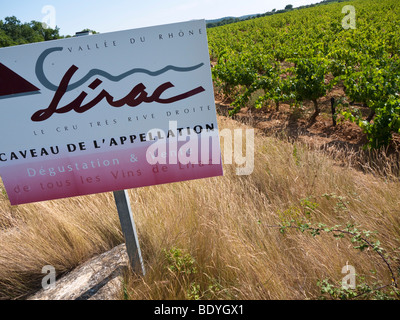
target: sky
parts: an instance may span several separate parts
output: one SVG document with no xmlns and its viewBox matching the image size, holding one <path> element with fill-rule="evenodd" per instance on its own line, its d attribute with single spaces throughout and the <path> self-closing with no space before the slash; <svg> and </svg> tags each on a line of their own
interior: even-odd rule
<svg viewBox="0 0 400 320">
<path fill-rule="evenodd" d="M 287 4 L 291 4 L 295 7 L 308 4 L 321 2 L 323 0 L 285 0 L 281 1 L 271 0 L 138 0 L 66 0 L 23 0 L 9 1 L 1 0 L 0 5 L 0 21 L 9 16 L 15 16 L 22 22 L 29 22 L 33 20 L 45 22 L 52 27 L 57 26 L 60 30 L 60 35 L 73 35 L 77 32 L 87 28 L 103 33 L 129 29 L 200 19 L 210 20 L 230 16 L 239 16 L 262 13 L 276 9 L 283 9 Z"/>
</svg>

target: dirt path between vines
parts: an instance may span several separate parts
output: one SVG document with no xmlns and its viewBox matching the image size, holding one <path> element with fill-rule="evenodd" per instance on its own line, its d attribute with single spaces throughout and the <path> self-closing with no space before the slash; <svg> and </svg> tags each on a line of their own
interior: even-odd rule
<svg viewBox="0 0 400 320">
<path fill-rule="evenodd" d="M 363 171 L 367 168 L 368 172 L 373 167 L 383 174 L 389 173 L 391 174 L 400 175 L 400 134 L 393 134 L 393 140 L 388 148 L 384 150 L 367 152 L 363 148 L 367 142 L 367 138 L 359 126 L 348 121 L 341 121 L 334 127 L 331 112 L 331 97 L 342 97 L 343 93 L 339 90 L 335 90 L 325 97 L 319 100 L 321 112 L 314 124 L 311 127 L 308 120 L 313 112 L 313 105 L 307 105 L 300 109 L 294 109 L 286 104 L 282 104 L 277 112 L 274 107 L 258 109 L 246 107 L 241 109 L 237 114 L 233 116 L 234 119 L 258 129 L 268 136 L 274 136 L 287 139 L 293 142 L 297 141 L 303 143 L 312 149 L 323 150 L 329 154 L 342 165 L 351 165 Z M 217 112 L 222 115 L 228 116 L 229 111 L 233 109 L 229 102 L 222 101 L 222 97 L 216 94 L 216 104 Z M 357 106 L 366 118 L 370 109 Z"/>
<path fill-rule="evenodd" d="M 321 115 L 317 117 L 317 121 L 311 126 L 308 125 L 308 116 L 307 111 L 291 111 L 289 105 L 282 104 L 279 111 L 263 109 L 247 108 L 242 108 L 233 118 L 260 130 L 268 135 L 285 136 L 293 141 L 301 141 L 316 148 L 320 148 L 332 145 L 345 147 L 355 150 L 359 150 L 367 141 L 366 136 L 356 124 L 348 122 L 342 122 L 333 127 L 333 122 L 330 116 L 326 111 L 326 106 L 323 106 Z M 217 111 L 221 114 L 227 116 L 229 111 L 233 109 L 229 104 L 226 104 L 221 101 L 216 101 Z"/>
</svg>

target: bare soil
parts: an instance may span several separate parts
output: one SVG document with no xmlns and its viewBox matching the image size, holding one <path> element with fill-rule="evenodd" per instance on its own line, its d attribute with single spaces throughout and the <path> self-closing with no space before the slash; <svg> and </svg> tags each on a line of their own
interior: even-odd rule
<svg viewBox="0 0 400 320">
<path fill-rule="evenodd" d="M 351 122 L 338 119 L 336 126 L 333 125 L 331 109 L 331 98 L 345 98 L 343 88 L 337 87 L 326 96 L 318 100 L 321 111 L 314 124 L 310 126 L 309 120 L 314 111 L 313 103 L 307 103 L 301 108 L 294 108 L 287 104 L 281 104 L 277 112 L 274 105 L 260 109 L 252 107 L 244 107 L 238 113 L 233 116 L 236 120 L 240 121 L 260 130 L 268 135 L 284 136 L 293 141 L 302 141 L 314 148 L 328 148 L 332 146 L 336 148 L 349 150 L 358 151 L 367 143 L 367 138 L 359 126 Z M 221 115 L 227 115 L 233 108 L 230 104 L 230 100 L 225 98 L 217 92 L 215 94 L 217 110 Z M 391 154 L 400 152 L 400 135 L 394 134 L 392 143 L 386 151 Z M 370 109 L 356 104 L 357 108 L 362 112 L 363 116 L 367 117 Z"/>
</svg>

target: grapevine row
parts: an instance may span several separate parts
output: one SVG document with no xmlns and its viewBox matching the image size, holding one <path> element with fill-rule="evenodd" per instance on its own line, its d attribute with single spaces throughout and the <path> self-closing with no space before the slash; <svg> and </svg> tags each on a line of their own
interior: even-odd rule
<svg viewBox="0 0 400 320">
<path fill-rule="evenodd" d="M 311 125 L 320 112 L 319 99 L 328 95 L 333 88 L 339 85 L 343 87 L 347 99 L 369 108 L 370 112 L 368 117 L 363 117 L 358 110 L 346 104 L 342 112 L 344 118 L 353 121 L 359 125 L 367 135 L 370 147 L 377 148 L 390 142 L 393 132 L 400 133 L 400 7 L 395 0 L 359 0 L 349 2 L 328 4 L 223 26 L 208 30 L 210 54 L 213 65 L 212 71 L 216 86 L 221 89 L 224 95 L 233 97 L 234 114 L 255 97 L 255 106 L 260 108 L 273 103 L 278 110 L 280 103 L 299 104 L 310 101 L 314 107 L 314 112 L 310 119 Z M 343 5 L 352 5 L 356 10 L 356 29 L 343 29 L 342 21 L 345 16 L 342 12 Z"/>
</svg>

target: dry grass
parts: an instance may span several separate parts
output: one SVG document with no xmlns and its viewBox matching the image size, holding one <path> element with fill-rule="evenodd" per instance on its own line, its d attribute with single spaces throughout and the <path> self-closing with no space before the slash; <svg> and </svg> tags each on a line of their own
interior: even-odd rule
<svg viewBox="0 0 400 320">
<path fill-rule="evenodd" d="M 400 182 L 362 173 L 349 167 L 339 167 L 322 152 L 310 151 L 303 145 L 256 135 L 255 148 L 255 170 L 250 176 L 236 176 L 234 165 L 224 165 L 225 176 L 220 177 L 130 190 L 131 203 L 148 274 L 143 278 L 128 274 L 126 278 L 125 298 L 139 299 L 314 299 L 319 297 L 318 279 L 328 278 L 335 282 L 343 278 L 342 268 L 347 263 L 354 266 L 358 274 L 366 276 L 368 282 L 380 281 L 390 283 L 389 272 L 378 255 L 370 250 L 360 252 L 354 249 L 348 238 L 337 240 L 328 234 L 315 237 L 291 229 L 284 234 L 268 226 L 280 224 L 289 219 L 299 219 L 307 217 L 300 200 L 307 198 L 318 206 L 310 212 L 310 221 L 334 226 L 338 224 L 355 223 L 365 230 L 378 231 L 377 237 L 392 259 L 393 266 L 398 268 L 400 253 L 400 198 L 398 194 Z M 11 208 L 5 200 L 0 201 L 0 224 L 3 229 L 0 234 L 0 294 L 4 297 L 20 296 L 40 285 L 41 268 L 48 264 L 55 266 L 58 274 L 69 270 L 91 256 L 106 250 L 122 241 L 118 218 L 111 193 L 26 205 Z M 246 128 L 232 120 L 220 117 L 220 128 Z M 334 195 L 328 199 L 324 194 Z M 369 270 L 377 270 L 373 275 Z"/>
<path fill-rule="evenodd" d="M 0 203 L 0 298 L 5 299 L 9 298 L 24 297 L 33 291 L 41 288 L 41 280 L 45 275 L 41 273 L 44 265 L 51 265 L 55 267 L 58 276 L 74 268 L 94 255 L 110 249 L 123 241 L 123 237 L 120 229 L 118 216 L 116 212 L 113 198 L 111 194 L 97 195 L 37 203 L 12 207 L 3 194 Z"/>
<path fill-rule="evenodd" d="M 352 248 L 349 239 L 336 240 L 329 234 L 315 238 L 294 230 L 282 235 L 278 230 L 267 226 L 280 224 L 289 218 L 298 219 L 305 214 L 300 200 L 308 198 L 319 206 L 311 212 L 310 220 L 333 226 L 338 224 L 345 225 L 349 222 L 359 225 L 365 230 L 378 231 L 382 245 L 394 257 L 399 258 L 400 230 L 400 198 L 398 194 L 399 182 L 389 182 L 377 177 L 363 174 L 349 167 L 345 168 L 337 166 L 321 152 L 311 151 L 299 144 L 292 144 L 272 138 L 257 136 L 256 141 L 255 170 L 251 176 L 236 177 L 234 165 L 225 165 L 225 176 L 216 178 L 136 190 L 131 193 L 148 270 L 147 276 L 141 280 L 131 276 L 128 287 L 129 299 L 181 299 L 194 298 L 213 299 L 218 298 L 231 299 L 311 299 L 319 297 L 319 289 L 316 284 L 318 279 L 340 280 L 344 275 L 340 272 L 346 263 L 355 266 L 358 274 L 367 276 L 370 283 L 377 280 L 390 283 L 388 271 L 380 258 L 370 250 L 362 253 Z M 173 266 L 182 262 L 186 254 L 194 260 L 195 272 L 176 271 Z M 220 117 L 220 127 L 225 128 L 238 128 L 238 123 Z M 165 253 L 176 248 L 182 249 L 182 255 L 171 261 Z M 329 199 L 323 194 L 329 194 L 334 196 Z M 371 275 L 370 270 L 376 270 L 376 275 Z"/>
</svg>

